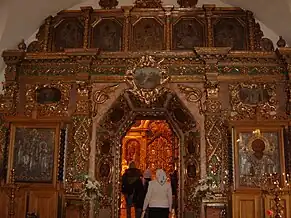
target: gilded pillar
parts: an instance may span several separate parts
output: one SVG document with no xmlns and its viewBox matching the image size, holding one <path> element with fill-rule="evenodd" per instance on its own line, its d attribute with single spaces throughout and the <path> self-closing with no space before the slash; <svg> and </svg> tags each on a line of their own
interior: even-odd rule
<svg viewBox="0 0 291 218">
<path fill-rule="evenodd" d="M 66 191 L 70 193 L 78 193 L 82 187 L 81 186 L 85 175 L 88 175 L 89 164 L 90 146 L 92 132 L 91 93 L 92 88 L 90 81 L 90 76 L 89 71 L 93 58 L 98 54 L 93 52 L 90 56 L 87 51 L 87 54 L 83 54 L 77 51 L 75 51 L 68 54 L 72 59 L 78 63 L 79 72 L 76 76 L 76 81 L 73 85 L 72 96 L 71 98 L 74 99 L 71 115 L 71 122 L 68 128 L 68 145 L 66 155 Z"/>
<path fill-rule="evenodd" d="M 205 82 L 204 86 L 206 94 L 204 103 L 202 111 L 203 111 L 205 118 L 205 129 L 206 151 L 206 170 L 207 175 L 213 178 L 214 182 L 214 191 L 220 192 L 223 184 L 222 178 L 225 176 L 224 173 L 228 168 L 227 159 L 227 148 L 228 144 L 227 137 L 227 127 L 225 123 L 227 118 L 224 111 L 222 109 L 222 105 L 220 99 L 220 84 L 218 78 L 218 64 L 219 60 L 223 58 L 228 52 L 231 48 L 214 48 L 208 47 L 206 48 L 195 48 L 196 53 L 205 63 Z"/>
<path fill-rule="evenodd" d="M 52 16 L 50 16 L 45 20 L 45 24 L 44 29 L 45 27 L 44 34 L 44 41 L 42 50 L 45 52 L 50 51 L 51 51 L 51 47 L 50 34 L 51 28 Z"/>
<path fill-rule="evenodd" d="M 255 21 L 253 17 L 253 13 L 251 11 L 247 11 L 246 14 L 247 14 L 247 18 L 249 33 L 249 49 L 253 51 L 254 49 L 255 51 L 255 36 L 254 38 L 255 34 L 254 35 L 255 31 Z"/>
<path fill-rule="evenodd" d="M 121 49 L 125 52 L 129 51 L 129 45 L 130 29 L 130 12 L 132 8 L 133 7 L 122 7 L 123 11 L 124 11 L 125 23 L 124 29 L 123 32 L 123 49 Z"/>
<path fill-rule="evenodd" d="M 7 165 L 8 157 L 8 149 L 9 137 L 9 130 L 6 125 L 3 115 L 1 113 L 0 118 L 0 184 L 6 180 Z"/>
<path fill-rule="evenodd" d="M 172 40 L 171 41 L 172 34 L 171 36 L 172 31 L 171 24 L 171 13 L 173 9 L 173 6 L 166 6 L 164 7 L 166 18 L 165 33 L 166 50 L 170 51 L 171 49 L 171 42 Z"/>
<path fill-rule="evenodd" d="M 4 51 L 2 56 L 6 65 L 5 72 L 5 81 L 3 85 L 4 94 L 2 97 L 0 104 L 0 109 L 4 114 L 9 116 L 13 116 L 17 114 L 17 108 L 19 100 L 19 84 L 16 80 L 18 67 L 22 60 L 23 60 L 25 52 L 24 50 L 19 50 L 15 51 Z"/>
<path fill-rule="evenodd" d="M 93 8 L 91 7 L 81 7 L 81 9 L 83 13 L 83 21 L 84 25 L 83 42 L 83 48 L 85 49 L 89 48 L 90 38 L 90 15 L 93 10 Z"/>
<path fill-rule="evenodd" d="M 291 48 L 287 47 L 281 47 L 277 49 L 279 50 L 279 52 L 282 56 L 286 64 L 286 71 L 287 69 L 286 76 L 286 89 L 285 89 L 287 101 L 286 102 L 286 114 L 290 116 L 291 114 Z"/>
<path fill-rule="evenodd" d="M 212 20 L 212 10 L 216 9 L 215 8 L 215 5 L 210 4 L 208 5 L 203 5 L 203 9 L 205 10 L 205 14 L 207 27 L 207 43 L 206 41 L 207 45 L 205 46 L 209 47 L 213 47 L 214 45 L 213 29 Z"/>
</svg>

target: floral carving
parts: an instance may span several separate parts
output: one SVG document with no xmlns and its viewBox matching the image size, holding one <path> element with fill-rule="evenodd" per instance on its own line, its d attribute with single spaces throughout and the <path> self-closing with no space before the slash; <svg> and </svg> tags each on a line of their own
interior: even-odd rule
<svg viewBox="0 0 291 218">
<path fill-rule="evenodd" d="M 278 116 L 277 112 L 278 106 L 278 101 L 276 98 L 276 84 L 264 83 L 258 83 L 254 84 L 248 83 L 242 83 L 230 85 L 230 93 L 231 101 L 230 101 L 232 109 L 231 115 L 231 119 L 237 120 L 240 119 L 252 119 L 256 117 L 258 118 L 271 119 L 276 119 Z"/>
<path fill-rule="evenodd" d="M 129 91 L 139 98 L 142 101 L 148 105 L 156 101 L 158 97 L 162 95 L 167 89 L 163 86 L 171 79 L 167 72 L 167 70 L 161 67 L 162 60 L 158 62 L 151 56 L 143 56 L 137 64 L 131 69 L 127 70 L 125 78 L 126 82 L 130 85 Z"/>
<path fill-rule="evenodd" d="M 59 83 L 43 84 L 27 84 L 26 87 L 26 96 L 25 115 L 27 116 L 31 116 L 33 111 L 37 111 L 37 116 L 43 117 L 44 116 L 68 116 L 68 108 L 70 97 L 71 84 L 58 82 Z M 54 89 L 58 90 L 61 92 L 60 99 L 59 101 L 47 101 L 44 105 L 43 101 L 39 102 L 36 100 L 40 98 L 39 90 L 44 89 L 44 88 L 49 89 L 47 90 Z M 46 95 L 50 94 L 50 92 L 46 93 L 44 93 L 44 97 L 51 97 Z"/>
</svg>

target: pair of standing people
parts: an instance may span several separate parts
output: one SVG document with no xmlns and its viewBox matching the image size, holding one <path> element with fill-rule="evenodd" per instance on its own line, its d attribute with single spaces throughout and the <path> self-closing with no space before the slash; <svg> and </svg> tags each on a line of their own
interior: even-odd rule
<svg viewBox="0 0 291 218">
<path fill-rule="evenodd" d="M 150 171 L 146 169 L 143 178 L 140 171 L 135 167 L 134 163 L 131 163 L 128 170 L 124 174 L 122 178 L 122 191 L 124 195 L 126 200 L 127 214 L 127 218 L 131 218 L 131 207 L 134 206 L 135 210 L 136 218 L 168 218 L 172 208 L 172 191 L 170 183 L 167 180 L 166 174 L 162 169 L 158 169 L 156 173 L 156 179 L 152 181 L 150 180 L 151 175 Z M 139 175 L 139 179 L 134 179 L 133 176 L 135 173 L 135 178 Z M 128 184 L 132 184 L 131 188 L 127 188 Z"/>
</svg>

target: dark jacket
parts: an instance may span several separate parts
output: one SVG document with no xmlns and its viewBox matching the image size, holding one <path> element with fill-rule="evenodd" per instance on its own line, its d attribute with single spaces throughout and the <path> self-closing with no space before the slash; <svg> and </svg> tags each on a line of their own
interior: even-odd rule
<svg viewBox="0 0 291 218">
<path fill-rule="evenodd" d="M 143 208 L 144 201 L 148 188 L 150 179 L 145 179 L 145 183 L 143 183 L 142 179 L 140 179 L 136 181 L 134 185 L 134 190 L 133 203 L 136 208 Z"/>
<path fill-rule="evenodd" d="M 172 173 L 174 174 L 171 174 L 170 179 L 171 181 L 172 195 L 177 196 L 177 192 L 178 180 L 178 173 L 176 170 Z"/>
<path fill-rule="evenodd" d="M 128 195 L 132 195 L 134 192 L 134 185 L 136 181 L 140 179 L 141 175 L 142 175 L 140 170 L 136 168 L 130 168 L 126 170 L 122 177 L 122 190 L 121 190 L 123 194 Z"/>
</svg>

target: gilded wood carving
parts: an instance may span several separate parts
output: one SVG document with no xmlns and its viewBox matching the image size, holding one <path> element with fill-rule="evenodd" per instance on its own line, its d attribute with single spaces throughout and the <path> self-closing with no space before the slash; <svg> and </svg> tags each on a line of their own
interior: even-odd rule
<svg viewBox="0 0 291 218">
<path fill-rule="evenodd" d="M 230 93 L 232 110 L 231 114 L 231 118 L 235 120 L 238 119 L 253 119 L 259 115 L 260 118 L 269 119 L 276 119 L 278 116 L 278 101 L 276 95 L 276 84 L 272 83 L 273 84 L 259 83 L 242 83 L 238 84 L 230 85 Z"/>
<path fill-rule="evenodd" d="M 190 131 L 197 132 L 197 130 L 193 131 L 196 126 L 192 116 L 188 110 L 182 105 L 180 100 L 172 93 L 164 93 L 158 104 L 152 103 L 157 108 L 154 110 L 149 110 L 145 107 L 142 99 L 138 99 L 133 95 L 128 95 L 129 92 L 125 91 L 125 93 L 119 97 L 98 124 L 97 133 L 97 143 L 96 166 L 98 178 L 102 183 L 104 190 L 111 190 L 109 195 L 103 198 L 102 202 L 103 208 L 106 208 L 111 211 L 112 216 L 117 217 L 119 212 L 118 210 L 120 203 L 120 191 L 119 187 L 120 173 L 122 169 L 121 156 L 122 158 L 119 144 L 121 139 L 133 123 L 135 117 L 157 117 L 167 119 L 168 114 L 172 117 L 170 125 L 178 132 L 182 133 L 186 133 Z M 194 154 L 191 147 L 190 153 L 185 158 L 181 157 L 181 151 L 184 150 L 184 142 L 180 141 L 181 147 L 180 145 L 178 153 L 179 157 L 177 161 L 177 168 L 187 165 L 189 169 L 189 176 L 185 177 L 184 173 L 180 171 L 179 174 L 181 187 L 193 188 L 198 179 L 200 171 L 199 163 L 200 159 L 200 152 L 197 140 L 194 142 L 190 140 L 194 138 L 189 139 L 189 143 L 196 143 L 193 146 L 195 151 Z M 106 159 L 110 161 L 104 163 L 111 167 L 106 172 L 110 172 L 114 170 L 115 174 L 107 174 L 105 178 L 102 176 L 101 167 L 103 162 L 98 161 L 99 159 L 104 160 Z M 179 193 L 180 204 L 190 208 L 192 203 L 183 200 L 186 193 Z M 168 112 L 164 114 L 162 108 Z M 152 146 L 155 141 L 154 141 L 149 145 Z M 107 149 L 103 149 L 105 145 Z M 151 164 L 153 160 L 149 160 Z"/>
<path fill-rule="evenodd" d="M 42 117 L 47 116 L 61 116 L 65 117 L 69 116 L 68 108 L 70 99 L 71 84 L 56 82 L 58 83 L 44 84 L 26 84 L 26 101 L 24 113 L 27 116 L 33 116 L 32 113 L 36 111 L 36 116 Z"/>
<path fill-rule="evenodd" d="M 286 102 L 290 104 L 290 89 L 287 75 L 291 68 L 291 49 L 282 47 L 277 52 L 273 52 L 273 45 L 262 33 L 251 12 L 235 8 L 216 8 L 213 4 L 195 8 L 197 1 L 179 1 L 180 5 L 186 8 L 161 7 L 160 1 L 136 1 L 135 5 L 112 10 L 119 2 L 103 0 L 99 4 L 106 10 L 94 10 L 89 7 L 84 7 L 79 11 L 63 11 L 54 17 L 48 17 L 40 28 L 36 40 L 27 46 L 22 42 L 16 50 L 3 52 L 3 57 L 6 64 L 5 75 L 4 93 L 0 98 L 0 111 L 7 126 L 15 119 L 24 119 L 38 121 L 43 119 L 61 123 L 68 122 L 66 151 L 64 187 L 67 193 L 77 196 L 82 187 L 83 175 L 88 174 L 90 147 L 93 120 L 97 117 L 101 104 L 105 103 L 116 89 L 119 83 L 128 82 L 129 86 L 99 121 L 96 132 L 95 177 L 102 182 L 102 187 L 107 194 L 102 200 L 99 208 L 108 210 L 111 217 L 118 217 L 119 197 L 119 178 L 121 167 L 120 139 L 137 117 L 167 118 L 179 137 L 180 143 L 177 168 L 179 169 L 179 184 L 183 192 L 179 193 L 179 215 L 183 217 L 181 208 L 192 212 L 197 206 L 189 197 L 196 185 L 201 173 L 201 159 L 200 148 L 201 138 L 205 137 L 207 173 L 215 179 L 216 186 L 220 187 L 224 170 L 232 168 L 230 141 L 227 132 L 228 120 L 270 119 L 274 120 L 287 119 L 284 109 L 282 84 L 286 85 Z M 191 114 L 174 92 L 166 88 L 169 82 L 182 84 L 189 83 L 178 87 L 189 102 L 193 102 L 205 119 L 205 133 L 201 136 Z M 112 84 L 93 92 L 94 83 L 99 82 Z M 88 205 L 84 205 L 84 217 L 88 216 Z M 149 65 L 139 65 L 141 60 Z M 201 90 L 191 83 L 198 83 Z M 227 92 L 224 86 L 230 84 Z"/>
</svg>

